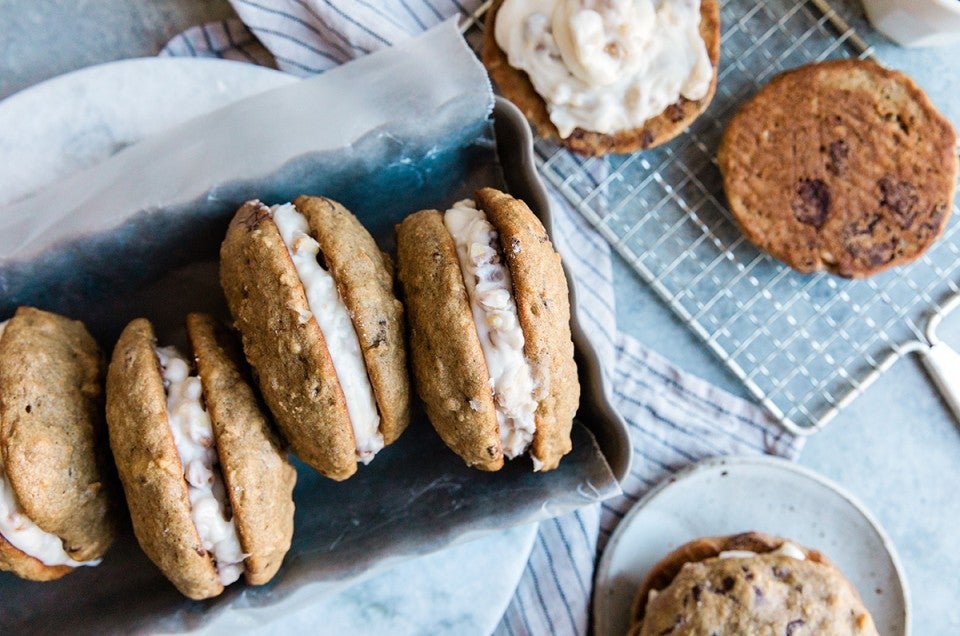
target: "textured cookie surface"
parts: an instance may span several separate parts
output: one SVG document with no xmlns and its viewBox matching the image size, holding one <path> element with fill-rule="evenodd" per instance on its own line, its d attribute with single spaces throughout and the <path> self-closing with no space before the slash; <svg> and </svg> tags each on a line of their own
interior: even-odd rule
<svg viewBox="0 0 960 636">
<path fill-rule="evenodd" d="M 876 634 L 876 627 L 856 592 L 843 575 L 818 552 L 804 549 L 805 561 L 770 552 L 782 545 L 785 540 L 757 533 L 700 539 L 681 546 L 658 563 L 648 576 L 637 597 L 631 634 L 731 634 L 764 633 L 798 636 L 805 634 Z M 716 556 L 726 550 L 746 550 L 758 554 L 753 557 L 720 559 Z"/>
<path fill-rule="evenodd" d="M 297 210 L 307 218 L 313 236 L 319 243 L 327 268 L 336 282 L 340 296 L 351 315 L 380 415 L 380 430 L 387 445 L 396 440 L 408 424 L 410 413 L 410 391 L 407 368 L 402 305 L 394 295 L 392 265 L 386 255 L 379 250 L 373 238 L 352 213 L 335 201 L 322 197 L 302 196 L 293 201 Z"/>
<path fill-rule="evenodd" d="M 42 529 L 61 538 L 65 552 L 78 562 L 102 557 L 117 533 L 111 500 L 113 493 L 104 471 L 106 436 L 102 414 L 103 396 L 102 379 L 104 367 L 98 346 L 81 323 L 47 312 L 22 306 L 6 326 L 0 340 L 0 466 L 26 515 Z M 61 567 L 48 568 L 0 539 L 0 568 L 5 564 L 26 578 L 52 578 L 69 570 Z"/>
<path fill-rule="evenodd" d="M 280 431 L 296 455 L 326 476 L 338 480 L 346 479 L 356 471 L 356 444 L 343 393 L 321 330 L 310 310 L 304 290 L 285 245 L 267 207 L 256 200 L 243 205 L 232 220 L 221 248 L 220 278 L 235 325 L 241 333 L 244 353 L 258 377 L 259 387 Z"/>
<path fill-rule="evenodd" d="M 570 329 L 569 291 L 559 255 L 555 250 L 542 224 L 525 203 L 493 188 L 484 188 L 476 192 L 476 202 L 498 232 L 502 250 L 511 274 L 519 321 L 524 335 L 524 353 L 531 366 L 539 390 L 535 432 L 530 454 L 543 463 L 542 470 L 549 470 L 557 467 L 562 456 L 572 450 L 570 435 L 574 415 L 578 407 L 580 390 Z"/>
<path fill-rule="evenodd" d="M 487 470 L 498 470 L 504 461 L 488 372 L 474 322 L 453 239 L 445 227 L 442 214 L 435 210 L 424 210 L 408 216 L 396 229 L 398 257 L 398 277 L 403 289 L 409 324 L 411 357 L 418 392 L 425 405 L 429 419 L 445 443 L 471 466 Z"/>
<path fill-rule="evenodd" d="M 566 139 L 561 138 L 555 125 L 551 122 L 545 101 L 537 93 L 526 73 L 510 66 L 505 52 L 499 47 L 494 36 L 496 15 L 503 0 L 494 0 L 485 22 L 482 59 L 491 77 L 505 97 L 514 103 L 534 126 L 540 136 L 555 140 L 577 153 L 590 156 L 599 156 L 610 153 L 628 153 L 655 147 L 672 139 L 684 130 L 707 108 L 715 92 L 720 51 L 720 29 L 719 6 L 717 0 L 701 0 L 701 12 L 700 33 L 706 45 L 708 55 L 713 67 L 713 76 L 708 93 L 702 99 L 693 101 L 681 98 L 662 113 L 648 120 L 639 128 L 621 131 L 611 135 L 576 128 Z"/>
<path fill-rule="evenodd" d="M 130 512 L 135 534 L 142 549 L 182 594 L 194 599 L 202 599 L 218 595 L 223 589 L 211 557 L 203 546 L 192 518 L 186 480 L 167 417 L 166 398 L 159 364 L 154 348 L 156 340 L 152 326 L 145 319 L 136 319 L 125 328 L 116 344 L 108 370 L 106 411 L 111 446 Z"/>
<path fill-rule="evenodd" d="M 868 61 L 842 60 L 809 65 L 777 76 L 734 116 L 724 133 L 718 157 L 729 207 L 748 239 L 798 271 L 806 273 L 823 270 L 848 278 L 863 277 L 918 258 L 942 232 L 950 214 L 957 174 L 956 135 L 950 123 L 937 112 L 924 93 L 906 76 Z"/>
<path fill-rule="evenodd" d="M 239 347 L 234 338 L 211 315 L 191 314 L 187 318 L 187 328 L 202 384 L 205 406 L 210 416 L 222 473 L 232 509 L 243 553 L 246 582 L 257 585 L 268 582 L 278 570 L 290 546 L 293 533 L 294 505 L 292 494 L 296 479 L 296 473 L 260 408 L 256 396 L 241 371 Z"/>
</svg>

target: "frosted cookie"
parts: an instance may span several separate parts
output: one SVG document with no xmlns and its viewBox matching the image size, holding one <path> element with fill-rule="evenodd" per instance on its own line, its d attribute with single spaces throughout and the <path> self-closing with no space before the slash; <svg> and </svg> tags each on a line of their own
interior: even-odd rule
<svg viewBox="0 0 960 636">
<path fill-rule="evenodd" d="M 948 120 L 937 111 L 919 87 L 906 75 L 863 60 L 840 60 L 804 66 L 777 76 L 740 109 L 726 128 L 718 154 L 728 206 L 748 240 L 801 273 L 823 270 L 846 278 L 860 278 L 915 260 L 941 235 L 950 214 L 957 175 L 956 134 Z"/>
<path fill-rule="evenodd" d="M 158 347 L 153 329 L 147 319 L 135 319 L 124 330 L 114 350 L 107 377 L 107 416 L 111 445 L 131 515 L 134 531 L 143 550 L 182 594 L 197 600 L 216 596 L 243 574 L 250 584 L 263 584 L 274 576 L 291 544 L 294 508 L 292 492 L 297 476 L 258 406 L 257 400 L 238 363 L 239 348 L 210 316 L 191 313 L 186 323 L 198 373 L 194 372 L 190 360 L 172 347 Z"/>
<path fill-rule="evenodd" d="M 412 363 L 419 393 L 430 420 L 445 443 L 471 466 L 497 471 L 507 459 L 529 452 L 536 470 L 556 469 L 562 456 L 571 450 L 570 431 L 579 400 L 579 388 L 571 338 L 568 288 L 560 260 L 539 220 L 523 202 L 489 187 L 476 191 L 476 200 L 461 201 L 444 213 L 430 209 L 414 213 L 397 226 L 398 273 L 409 317 Z"/>
<path fill-rule="evenodd" d="M 654 147 L 674 138 L 708 107 L 715 91 L 720 48 L 720 24 L 718 0 L 495 0 L 486 17 L 482 60 L 503 95 L 518 106 L 542 137 L 550 138 L 583 155 L 598 156 L 610 153 L 627 153 Z"/>
<path fill-rule="evenodd" d="M 302 196 L 291 204 L 269 207 L 257 201 L 247 202 L 234 216 L 221 249 L 220 278 L 235 323 L 242 336 L 244 353 L 258 375 L 260 388 L 280 430 L 300 458 L 331 479 L 343 480 L 355 473 L 358 461 L 368 463 L 380 449 L 396 440 L 409 422 L 410 392 L 407 374 L 402 307 L 393 292 L 392 264 L 358 220 L 344 206 L 327 198 Z"/>
<path fill-rule="evenodd" d="M 103 417 L 103 362 L 99 348 L 82 323 L 34 308 L 20 307 L 12 318 L 0 324 L 0 568 L 31 580 L 53 580 L 77 567 L 97 565 L 116 537 L 114 495 L 107 472 Z"/>
<path fill-rule="evenodd" d="M 822 554 L 777 537 L 751 532 L 737 535 L 699 539 L 683 545 L 655 564 L 639 589 L 634 604 L 630 634 L 641 636 L 657 634 L 786 634 L 792 636 L 823 634 L 877 635 L 877 631 L 871 617 L 852 586 Z"/>
</svg>

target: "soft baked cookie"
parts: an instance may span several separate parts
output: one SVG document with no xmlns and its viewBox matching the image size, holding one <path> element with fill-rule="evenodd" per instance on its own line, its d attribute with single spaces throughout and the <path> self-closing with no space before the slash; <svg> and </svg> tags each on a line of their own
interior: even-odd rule
<svg viewBox="0 0 960 636">
<path fill-rule="evenodd" d="M 951 211 L 958 168 L 955 130 L 909 77 L 866 60 L 840 60 L 807 65 L 777 76 L 740 109 L 725 130 L 718 157 L 729 209 L 749 240 L 801 273 L 823 270 L 848 278 L 864 277 L 916 259 L 941 235 Z"/>
<path fill-rule="evenodd" d="M 96 565 L 113 542 L 116 532 L 114 497 L 106 461 L 103 416 L 103 361 L 99 348 L 81 322 L 29 307 L 20 307 L 9 321 L 0 324 L 0 568 L 32 580 L 53 580 L 82 565 Z"/>
<path fill-rule="evenodd" d="M 269 207 L 257 201 L 247 202 L 233 218 L 221 249 L 220 279 L 247 358 L 257 374 L 260 388 L 282 434 L 299 457 L 328 477 L 341 480 L 355 473 L 358 461 L 369 462 L 380 448 L 396 440 L 409 422 L 410 402 L 401 304 L 393 294 L 392 264 L 352 213 L 330 198 L 301 196 L 291 204 Z"/>
<path fill-rule="evenodd" d="M 549 3 L 552 14 L 517 20 L 515 36 L 528 37 L 534 24 L 543 41 L 525 43 L 527 57 L 532 54 L 529 49 L 546 52 L 547 58 L 531 65 L 537 70 L 555 69 L 566 88 L 552 87 L 551 100 L 564 98 L 584 104 L 598 104 L 594 110 L 601 112 L 608 110 L 610 104 L 639 102 L 635 112 L 656 110 L 632 125 L 612 124 L 608 131 L 591 128 L 605 120 L 598 115 L 596 124 L 575 125 L 577 120 L 563 116 L 564 130 L 560 130 L 551 116 L 558 118 L 553 107 L 536 88 L 528 73 L 511 65 L 507 53 L 498 41 L 497 21 L 505 0 L 495 0 L 488 12 L 485 24 L 482 59 L 491 77 L 505 97 L 517 105 L 542 137 L 553 139 L 581 155 L 596 156 L 612 153 L 627 153 L 655 147 L 672 139 L 684 130 L 707 108 L 715 92 L 720 51 L 720 21 L 718 0 L 700 0 L 699 5 L 699 24 L 692 25 L 700 39 L 699 62 L 693 66 L 686 91 L 697 96 L 687 99 L 679 87 L 667 103 L 649 103 L 650 86 L 632 93 L 624 87 L 622 98 L 605 97 L 576 100 L 570 98 L 570 88 L 587 86 L 572 70 L 571 56 L 581 60 L 585 53 L 593 56 L 593 74 L 607 75 L 611 68 L 643 66 L 648 51 L 639 47 L 631 62 L 627 60 L 626 51 L 631 45 L 627 38 L 616 31 L 583 33 L 579 55 L 571 54 L 572 41 L 565 54 L 558 49 L 556 28 L 585 28 L 586 21 L 579 17 L 579 27 L 572 27 L 570 17 L 582 10 L 608 11 L 608 19 L 619 9 L 631 7 L 630 3 L 614 5 L 584 0 L 559 0 Z M 686 56 L 675 54 L 678 43 L 685 46 L 696 40 L 678 32 L 673 36 L 678 42 L 667 41 L 660 49 L 667 60 L 685 60 Z M 648 32 L 641 29 L 633 41 L 641 43 L 669 31 L 657 25 Z M 649 65 L 654 70 L 671 67 L 656 57 Z M 640 3 L 656 10 L 664 6 L 665 0 Z M 683 0 L 682 5 L 696 11 L 694 2 Z M 544 3 L 522 5 L 539 9 Z M 650 21 L 649 13 L 637 19 Z"/>
<path fill-rule="evenodd" d="M 570 330 L 569 293 L 560 260 L 539 220 L 523 202 L 490 187 L 476 191 L 476 201 L 461 201 L 448 211 L 425 210 L 412 214 L 397 226 L 398 273 L 409 318 L 411 355 L 418 392 L 426 406 L 428 417 L 445 443 L 471 466 L 496 471 L 509 459 L 529 450 L 536 470 L 554 469 L 571 448 L 570 433 L 580 395 Z"/>
<path fill-rule="evenodd" d="M 294 506 L 291 495 L 297 476 L 258 406 L 256 396 L 244 378 L 231 337 L 208 315 L 190 314 L 187 327 L 199 375 L 194 374 L 189 360 L 171 347 L 158 347 L 152 325 L 145 319 L 135 319 L 124 330 L 114 350 L 107 378 L 107 415 L 111 445 L 132 518 L 134 532 L 143 550 L 183 595 L 196 599 L 214 597 L 243 573 L 250 584 L 265 584 L 277 571 L 292 539 Z"/>
<path fill-rule="evenodd" d="M 694 540 L 673 551 L 656 564 L 646 577 L 637 594 L 632 614 L 631 634 L 642 636 L 657 634 L 786 634 L 792 636 L 808 634 L 877 634 L 874 623 L 854 588 L 820 552 L 801 547 L 786 540 L 755 532 Z"/>
</svg>

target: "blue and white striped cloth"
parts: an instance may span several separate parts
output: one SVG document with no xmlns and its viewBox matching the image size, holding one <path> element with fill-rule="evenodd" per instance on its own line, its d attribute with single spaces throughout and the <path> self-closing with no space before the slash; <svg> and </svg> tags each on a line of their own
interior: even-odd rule
<svg viewBox="0 0 960 636">
<path fill-rule="evenodd" d="M 652 486 L 671 473 L 702 458 L 730 454 L 763 453 L 795 458 L 802 441 L 786 433 L 764 411 L 684 372 L 617 329 L 610 247 L 558 194 L 552 192 L 555 223 L 554 240 L 580 291 L 575 309 L 579 320 L 594 336 L 593 341 L 604 367 L 613 403 L 629 423 L 635 454 L 632 471 L 623 486 L 624 496 L 542 523 L 525 571 L 496 634 L 583 634 L 587 633 L 595 560 L 626 511 Z M 172 39 L 161 55 L 220 57 L 273 66 L 296 75 L 310 75 L 390 45 L 459 14 L 470 15 L 480 4 L 479 0 L 390 0 L 374 3 L 363 0 L 230 0 L 243 22 L 229 21 L 195 27 Z"/>
</svg>

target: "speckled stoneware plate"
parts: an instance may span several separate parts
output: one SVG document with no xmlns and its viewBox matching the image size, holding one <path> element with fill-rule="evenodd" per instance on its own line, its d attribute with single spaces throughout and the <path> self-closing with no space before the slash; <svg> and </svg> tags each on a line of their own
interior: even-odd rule
<svg viewBox="0 0 960 636">
<path fill-rule="evenodd" d="M 882 635 L 889 636 L 909 634 L 909 600 L 901 564 L 892 543 L 871 513 L 849 493 L 820 475 L 783 459 L 761 456 L 712 458 L 694 465 L 666 479 L 635 504 L 616 529 L 604 551 L 597 570 L 593 610 L 594 632 L 597 636 L 623 635 L 628 628 L 631 605 L 636 591 L 649 569 L 662 557 L 680 545 L 696 538 L 755 530 L 792 539 L 798 543 L 822 551 L 856 587 Z"/>
</svg>

